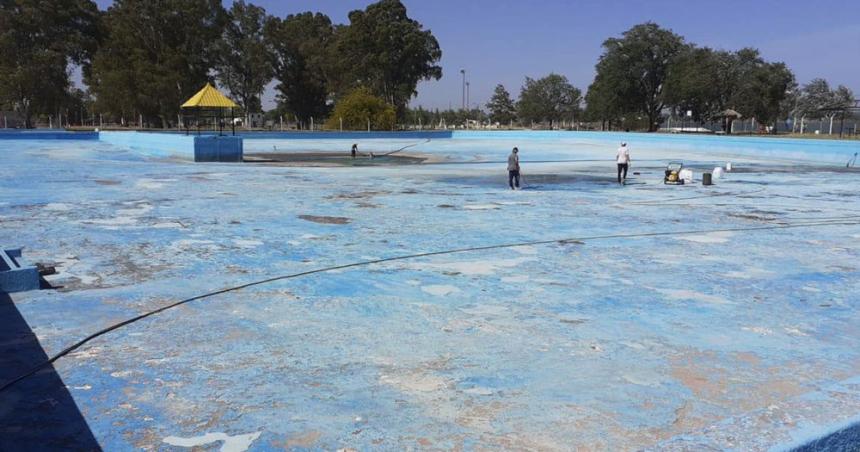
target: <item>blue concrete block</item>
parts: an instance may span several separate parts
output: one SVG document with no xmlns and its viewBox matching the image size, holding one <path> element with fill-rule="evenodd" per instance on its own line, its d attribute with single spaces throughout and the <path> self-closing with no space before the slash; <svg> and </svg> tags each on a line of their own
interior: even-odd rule
<svg viewBox="0 0 860 452">
<path fill-rule="evenodd" d="M 28 265 L 21 259 L 22 254 L 20 249 L 8 249 L 4 250 L 0 250 L 0 292 L 12 293 L 39 289 L 40 285 L 38 269 L 34 266 Z"/>
<path fill-rule="evenodd" d="M 241 137 L 233 136 L 198 136 L 194 138 L 194 162 L 243 162 L 243 141 Z"/>
</svg>

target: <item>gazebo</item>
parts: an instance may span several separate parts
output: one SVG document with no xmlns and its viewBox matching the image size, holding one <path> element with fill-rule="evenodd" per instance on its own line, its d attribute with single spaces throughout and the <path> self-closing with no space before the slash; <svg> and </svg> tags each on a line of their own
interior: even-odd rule
<svg viewBox="0 0 860 452">
<path fill-rule="evenodd" d="M 719 119 L 722 121 L 724 133 L 731 134 L 731 127 L 734 120 L 742 118 L 742 115 L 736 111 L 732 109 L 726 109 L 715 115 L 713 119 Z"/>
<path fill-rule="evenodd" d="M 200 134 L 200 124 L 201 118 L 205 119 L 208 118 L 216 120 L 217 129 L 220 135 L 222 134 L 225 115 L 225 111 L 229 108 L 232 133 L 235 136 L 234 110 L 238 105 L 225 96 L 208 82 L 202 89 L 184 103 L 181 107 L 185 118 L 191 117 L 195 118 L 198 135 Z M 186 133 L 188 133 L 187 120 L 186 118 Z"/>
</svg>

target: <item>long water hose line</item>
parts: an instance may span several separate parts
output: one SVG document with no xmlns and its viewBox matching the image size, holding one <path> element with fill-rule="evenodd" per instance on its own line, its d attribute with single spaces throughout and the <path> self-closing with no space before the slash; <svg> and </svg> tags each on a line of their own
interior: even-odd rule
<svg viewBox="0 0 860 452">
<path fill-rule="evenodd" d="M 722 232 L 746 232 L 784 229 L 860 225 L 860 218 L 852 216 L 822 221 L 812 221 L 763 226 L 730 228 L 651 232 L 586 236 L 499 244 L 402 255 L 384 258 L 360 261 L 272 277 L 222 289 L 177 301 L 114 324 L 93 333 L 69 346 L 17 377 L 0 386 L 0 392 L 4 391 L 95 339 L 117 329 L 190 302 L 273 282 L 340 270 L 389 262 L 428 257 L 515 247 L 557 244 L 566 244 L 599 240 L 691 235 Z"/>
</svg>

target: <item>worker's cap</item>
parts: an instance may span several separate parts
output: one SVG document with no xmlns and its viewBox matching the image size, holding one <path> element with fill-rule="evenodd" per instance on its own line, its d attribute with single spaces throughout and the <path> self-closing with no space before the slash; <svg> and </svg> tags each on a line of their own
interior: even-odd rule
<svg viewBox="0 0 860 452">
<path fill-rule="evenodd" d="M 625 146 L 628 144 L 626 142 L 622 142 L 621 145 L 621 146 Z"/>
</svg>

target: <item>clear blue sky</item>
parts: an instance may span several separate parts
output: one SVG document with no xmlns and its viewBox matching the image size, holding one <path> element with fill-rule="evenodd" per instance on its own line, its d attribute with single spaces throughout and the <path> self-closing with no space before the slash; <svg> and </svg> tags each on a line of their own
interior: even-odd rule
<svg viewBox="0 0 860 452">
<path fill-rule="evenodd" d="M 411 104 L 434 108 L 460 107 L 461 99 L 461 67 L 467 70 L 472 104 L 485 104 L 496 84 L 502 83 L 516 98 L 525 76 L 540 77 L 552 71 L 567 76 L 572 83 L 584 92 L 594 76 L 594 66 L 601 52 L 601 42 L 608 37 L 618 35 L 633 25 L 647 21 L 655 22 L 702 46 L 731 50 L 749 46 L 759 48 L 766 59 L 786 62 L 802 84 L 816 77 L 824 77 L 834 86 L 844 83 L 860 97 L 860 0 L 779 1 L 769 0 L 665 1 L 577 0 L 456 0 L 404 0 L 410 16 L 421 23 L 437 37 L 443 52 L 443 79 L 419 84 L 419 95 Z M 249 0 L 277 16 L 304 11 L 318 11 L 327 14 L 335 23 L 346 23 L 348 11 L 362 8 L 373 2 L 366 0 Z M 265 96 L 264 107 L 271 108 L 273 95 L 270 89 Z M 111 0 L 97 0 L 103 9 Z"/>
</svg>

